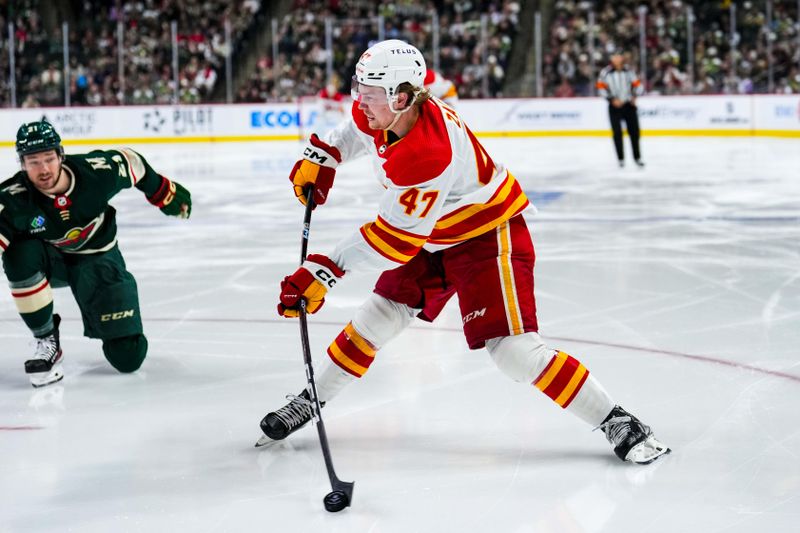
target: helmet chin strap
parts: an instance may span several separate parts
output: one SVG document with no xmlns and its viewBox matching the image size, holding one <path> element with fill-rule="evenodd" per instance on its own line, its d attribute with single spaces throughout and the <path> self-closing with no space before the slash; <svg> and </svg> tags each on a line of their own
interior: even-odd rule
<svg viewBox="0 0 800 533">
<path fill-rule="evenodd" d="M 395 114 L 394 118 L 390 124 L 385 128 L 383 128 L 384 131 L 388 131 L 392 129 L 396 124 L 402 115 L 407 112 L 412 108 L 417 95 L 415 93 L 413 98 L 404 109 L 398 110 L 394 109 L 394 102 L 395 98 L 387 97 L 388 101 L 389 109 Z"/>
<path fill-rule="evenodd" d="M 405 110 L 403 110 L 398 112 L 394 112 L 395 114 L 394 118 L 390 124 L 385 128 L 382 129 L 385 131 L 390 131 L 396 124 Z"/>
</svg>

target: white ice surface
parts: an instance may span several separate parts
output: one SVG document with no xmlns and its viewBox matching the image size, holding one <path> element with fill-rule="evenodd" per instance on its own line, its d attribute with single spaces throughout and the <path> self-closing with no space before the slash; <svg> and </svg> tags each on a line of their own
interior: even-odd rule
<svg viewBox="0 0 800 533">
<path fill-rule="evenodd" d="M 0 532 L 155 532 L 534 532 L 639 533 L 795 531 L 800 520 L 800 152 L 797 140 L 733 138 L 643 138 L 646 169 L 616 168 L 610 139 L 485 139 L 491 155 L 506 162 L 540 208 L 530 220 L 537 252 L 536 284 L 541 331 L 548 342 L 577 356 L 620 403 L 650 424 L 675 453 L 647 468 L 620 463 L 603 437 L 529 386 L 514 384 L 498 372 L 484 351 L 470 352 L 463 341 L 457 307 L 452 303 L 434 325 L 418 323 L 382 350 L 367 376 L 328 405 L 324 413 L 339 477 L 356 481 L 353 506 L 340 514 L 327 514 L 320 501 L 330 488 L 313 426 L 270 449 L 254 450 L 259 419 L 305 385 L 297 323 L 275 315 L 278 281 L 297 266 L 302 212 L 285 177 L 297 154 L 297 143 L 137 146 L 156 169 L 189 187 L 195 203 L 189 222 L 165 218 L 136 191 L 125 191 L 116 198 L 122 251 L 138 282 L 150 352 L 141 372 L 117 375 L 104 360 L 99 342 L 83 338 L 77 307 L 67 289 L 54 291 L 61 315 L 66 378 L 60 384 L 34 392 L 22 370 L 30 339 L 6 290 L 0 290 Z M 379 190 L 363 161 L 341 167 L 329 204 L 313 213 L 311 251 L 329 251 L 338 238 L 372 217 Z M 375 275 L 351 275 L 333 291 L 324 309 L 310 320 L 311 341 L 317 360 L 369 291 Z M 17 167 L 12 149 L 0 149 L 0 175 L 7 176 Z"/>
</svg>

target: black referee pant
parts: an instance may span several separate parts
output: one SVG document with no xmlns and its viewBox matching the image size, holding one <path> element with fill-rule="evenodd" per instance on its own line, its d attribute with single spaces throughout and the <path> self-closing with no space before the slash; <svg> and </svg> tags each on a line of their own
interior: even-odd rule
<svg viewBox="0 0 800 533">
<path fill-rule="evenodd" d="M 614 143 L 617 155 L 619 161 L 623 161 L 624 157 L 622 127 L 622 121 L 625 121 L 626 127 L 631 140 L 634 159 L 638 161 L 641 157 L 639 145 L 639 138 L 640 134 L 637 108 L 629 102 L 625 102 L 621 107 L 615 107 L 609 103 L 609 113 L 613 136 Z"/>
</svg>

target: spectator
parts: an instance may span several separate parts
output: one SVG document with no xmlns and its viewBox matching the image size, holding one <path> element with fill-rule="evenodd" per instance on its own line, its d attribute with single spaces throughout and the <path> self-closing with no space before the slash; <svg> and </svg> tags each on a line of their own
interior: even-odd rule
<svg viewBox="0 0 800 533">
<path fill-rule="evenodd" d="M 261 0 L 237 0 L 233 2 L 218 0 L 189 0 L 180 3 L 149 0 L 110 2 L 95 0 L 73 1 L 78 21 L 72 25 L 69 37 L 72 75 L 69 86 L 73 104 L 103 105 L 122 102 L 151 103 L 166 103 L 171 100 L 172 90 L 164 91 L 163 69 L 171 66 L 172 58 L 170 22 L 177 19 L 180 63 L 190 82 L 182 84 L 181 101 L 210 100 L 225 55 L 228 51 L 225 38 L 224 21 L 229 20 L 234 47 L 245 31 L 254 23 L 255 15 L 261 8 Z M 43 27 L 39 13 L 42 7 L 39 0 L 22 0 L 15 9 L 15 35 L 18 91 L 23 98 L 30 92 L 45 105 L 63 105 L 64 88 L 61 80 L 63 48 L 60 24 L 51 37 Z M 124 22 L 124 50 L 118 50 L 117 21 Z M 125 95 L 120 92 L 119 61 L 122 54 L 126 86 Z M 5 65 L 5 59 L 0 59 L 0 68 Z M 165 101 L 165 91 L 171 96 Z"/>
<path fill-rule="evenodd" d="M 29 93 L 25 98 L 25 99 L 22 103 L 21 107 L 26 108 L 36 108 L 41 106 L 33 94 Z"/>
<path fill-rule="evenodd" d="M 373 21 L 383 15 L 385 36 L 426 44 L 423 48 L 432 49 L 433 34 L 428 4 L 408 2 L 400 3 L 390 0 L 375 2 L 350 2 L 346 12 L 336 3 L 307 0 L 295 0 L 292 11 L 282 20 L 279 30 L 279 63 L 283 80 L 277 84 L 277 98 L 284 101 L 307 95 L 317 94 L 325 85 L 328 53 L 324 48 L 326 16 L 344 20 L 335 24 L 332 56 L 334 71 L 341 79 L 348 79 L 359 56 L 358 52 L 379 38 Z M 513 40 L 518 24 L 520 6 L 518 2 L 506 0 L 484 4 L 475 2 L 445 2 L 437 4 L 440 26 L 440 73 L 462 88 L 466 97 L 498 96 L 502 95 Z M 484 51 L 480 45 L 481 15 L 486 15 L 488 40 Z M 257 75 L 248 77 L 247 84 L 258 86 L 261 78 Z M 241 97 L 252 92 L 246 89 Z M 257 65 L 255 75 L 262 71 Z M 290 81 L 284 81 L 288 76 L 293 76 Z"/>
<path fill-rule="evenodd" d="M 562 77 L 562 81 L 556 89 L 554 93 L 555 97 L 575 97 L 575 92 L 566 77 Z"/>
<path fill-rule="evenodd" d="M 662 94 L 764 93 L 770 90 L 770 71 L 773 91 L 798 93 L 797 66 L 799 56 L 797 0 L 774 0 L 771 24 L 766 20 L 765 1 L 738 1 L 736 49 L 731 49 L 729 11 L 725 3 L 678 0 L 554 0 L 552 20 L 545 36 L 543 72 L 546 96 L 565 93 L 564 77 L 576 96 L 592 96 L 597 67 L 605 63 L 615 48 L 631 50 L 631 63 L 639 66 L 639 6 L 646 7 L 645 21 L 647 56 L 642 81 L 647 91 Z M 518 0 L 483 2 L 449 0 L 432 2 L 384 0 L 375 1 L 296 0 L 278 25 L 278 65 L 272 65 L 272 55 L 261 57 L 241 88 L 236 90 L 237 100 L 286 101 L 315 94 L 325 86 L 327 61 L 332 60 L 334 73 L 348 80 L 359 51 L 378 39 L 377 16 L 383 16 L 385 36 L 420 43 L 421 48 L 432 54 L 434 33 L 439 34 L 439 72 L 458 86 L 464 98 L 505 95 L 511 51 L 522 14 Z M 243 34 L 251 28 L 263 3 L 259 0 L 183 0 L 146 0 L 128 1 L 72 0 L 77 22 L 70 25 L 70 98 L 73 105 L 127 103 L 170 103 L 174 97 L 171 21 L 178 23 L 180 101 L 190 102 L 208 101 L 214 98 L 226 55 L 231 51 L 236 58 Z M 12 12 L 0 13 L 0 26 L 14 25 L 14 48 L 17 103 L 24 101 L 30 92 L 41 105 L 62 105 L 64 99 L 62 34 L 60 24 L 48 31 L 40 14 L 44 4 L 39 0 L 19 0 Z M 693 7 L 694 51 L 687 50 L 687 7 Z M 325 18 L 334 17 L 333 50 L 325 50 Z M 0 75 L 0 106 L 10 104 L 10 80 Z M 8 41 L 0 38 L 0 71 L 8 73 Z M 123 49 L 118 50 L 117 22 L 123 22 Z M 225 38 L 225 20 L 230 23 L 233 44 L 230 48 Z M 435 5 L 440 28 L 434 32 L 430 11 Z M 118 66 L 123 58 L 124 94 Z M 594 10 L 595 26 L 589 26 L 589 9 Z M 688 62 L 692 51 L 694 56 L 693 70 Z"/>
<path fill-rule="evenodd" d="M 736 51 L 731 49 L 729 10 L 725 3 L 650 0 L 640 1 L 597 0 L 593 2 L 574 0 L 556 0 L 544 61 L 545 94 L 553 94 L 565 74 L 572 86 L 577 87 L 580 68 L 573 70 L 572 65 L 580 64 L 578 58 L 594 49 L 594 56 L 588 59 L 595 65 L 602 65 L 616 47 L 632 50 L 632 64 L 640 64 L 638 6 L 646 7 L 645 21 L 647 56 L 646 72 L 640 73 L 648 91 L 665 94 L 743 92 L 766 92 L 768 88 L 768 74 L 767 39 L 772 41 L 772 61 L 775 80 L 787 78 L 800 53 L 797 43 L 797 0 L 773 0 L 773 18 L 771 26 L 767 26 L 764 2 L 745 1 L 738 3 L 736 26 L 738 34 Z M 694 58 L 694 72 L 689 71 L 687 43 L 687 9 L 693 7 Z M 594 9 L 596 24 L 593 32 L 589 32 L 588 9 Z M 592 33 L 594 37 L 593 48 L 589 43 Z"/>
</svg>

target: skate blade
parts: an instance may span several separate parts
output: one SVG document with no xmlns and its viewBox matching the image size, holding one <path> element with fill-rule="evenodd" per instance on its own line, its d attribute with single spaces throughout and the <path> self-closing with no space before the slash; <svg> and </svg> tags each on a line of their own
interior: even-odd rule
<svg viewBox="0 0 800 533">
<path fill-rule="evenodd" d="M 269 437 L 265 435 L 262 435 L 255 444 L 254 447 L 259 448 L 268 447 L 277 443 L 281 441 L 274 440 Z"/>
<path fill-rule="evenodd" d="M 651 435 L 645 440 L 632 448 L 626 456 L 625 460 L 637 464 L 646 465 L 665 455 L 671 453 L 671 449 L 660 442 Z"/>
<path fill-rule="evenodd" d="M 52 368 L 49 372 L 35 373 L 28 374 L 31 384 L 35 388 L 39 388 L 61 381 L 64 377 L 64 373 L 59 365 Z"/>
</svg>

